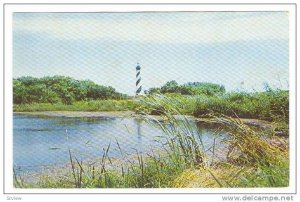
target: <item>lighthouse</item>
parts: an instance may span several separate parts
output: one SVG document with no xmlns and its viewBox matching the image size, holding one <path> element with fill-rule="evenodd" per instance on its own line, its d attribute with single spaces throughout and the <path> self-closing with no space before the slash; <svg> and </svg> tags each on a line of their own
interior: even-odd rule
<svg viewBox="0 0 300 202">
<path fill-rule="evenodd" d="M 141 74 L 140 70 L 141 72 L 141 68 L 139 64 L 140 63 L 137 63 L 136 70 L 136 96 L 138 96 L 141 92 L 142 88 L 141 81 Z"/>
</svg>

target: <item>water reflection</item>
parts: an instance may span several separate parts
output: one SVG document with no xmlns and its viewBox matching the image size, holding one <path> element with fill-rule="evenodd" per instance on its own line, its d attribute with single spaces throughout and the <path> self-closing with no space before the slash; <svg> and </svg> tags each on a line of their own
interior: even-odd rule
<svg viewBox="0 0 300 202">
<path fill-rule="evenodd" d="M 19 172 L 36 171 L 45 165 L 60 165 L 69 162 L 69 148 L 79 161 L 101 157 L 105 148 L 110 144 L 109 156 L 114 157 L 120 157 L 121 155 L 118 145 L 120 145 L 122 152 L 129 155 L 135 153 L 137 149 L 140 152 L 148 152 L 152 148 L 161 148 L 161 142 L 157 141 L 157 136 L 163 136 L 162 130 L 139 119 L 129 118 L 90 118 L 42 117 L 19 115 L 14 114 L 13 120 L 13 157 L 14 165 L 19 168 Z M 203 125 L 191 121 L 191 123 L 197 135 L 202 135 L 202 140 L 207 147 L 214 143 L 215 130 Z"/>
<path fill-rule="evenodd" d="M 142 138 L 141 125 L 141 120 L 137 119 L 139 120 L 136 120 L 137 134 L 138 142 L 141 143 L 142 142 Z"/>
</svg>

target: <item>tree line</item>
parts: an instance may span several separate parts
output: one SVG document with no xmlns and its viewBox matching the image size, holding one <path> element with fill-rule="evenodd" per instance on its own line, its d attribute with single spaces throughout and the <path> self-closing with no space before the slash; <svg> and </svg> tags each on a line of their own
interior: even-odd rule
<svg viewBox="0 0 300 202">
<path fill-rule="evenodd" d="M 169 81 L 161 87 L 153 88 L 148 89 L 150 90 L 145 91 L 145 94 L 150 94 L 148 95 L 155 94 L 163 94 L 172 93 L 186 95 L 205 95 L 209 96 L 214 95 L 223 95 L 225 92 L 225 87 L 222 85 L 215 84 L 206 82 L 190 82 L 180 85 L 174 80 L 170 81 Z"/>
<path fill-rule="evenodd" d="M 204 82 L 190 82 L 179 85 L 175 80 L 166 82 L 162 87 L 151 88 L 145 91 L 146 96 L 144 98 L 150 97 L 157 94 L 165 94 L 169 97 L 180 101 L 185 108 L 183 113 L 192 114 L 200 118 L 203 114 L 208 114 L 212 112 L 223 114 L 230 116 L 236 116 L 248 118 L 257 118 L 261 119 L 288 123 L 289 119 L 289 90 L 274 89 L 267 85 L 265 87 L 265 91 L 259 92 L 226 92 L 225 87 L 222 85 Z M 121 103 L 121 108 L 125 110 L 129 109 L 131 110 L 137 107 L 133 101 L 129 96 L 118 92 L 112 87 L 99 85 L 89 80 L 77 80 L 70 77 L 60 76 L 51 76 L 40 78 L 28 77 L 13 78 L 13 103 L 17 105 L 22 104 L 45 103 L 70 105 L 77 101 L 84 101 L 79 104 L 83 110 L 100 109 L 114 109 L 116 102 L 111 100 L 118 100 L 127 99 L 126 103 L 122 101 L 117 103 Z M 147 110 L 147 106 L 137 106 L 144 108 Z M 101 102 L 103 100 L 110 100 L 107 102 Z M 98 99 L 100 102 L 93 102 Z M 34 105 L 28 105 L 29 108 Z M 153 113 L 158 110 L 154 109 Z"/>
<path fill-rule="evenodd" d="M 77 80 L 73 78 L 64 76 L 48 76 L 41 78 L 36 78 L 28 76 L 13 79 L 13 103 L 16 104 L 44 103 L 56 103 L 71 104 L 75 101 L 93 100 L 100 99 L 123 99 L 127 97 L 126 95 L 118 92 L 111 86 L 106 87 L 106 86 L 99 85 L 89 80 Z"/>
</svg>

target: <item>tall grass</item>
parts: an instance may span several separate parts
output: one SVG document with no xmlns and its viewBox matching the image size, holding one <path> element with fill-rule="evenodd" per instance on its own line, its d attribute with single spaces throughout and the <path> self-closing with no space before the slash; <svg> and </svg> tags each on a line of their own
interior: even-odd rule
<svg viewBox="0 0 300 202">
<path fill-rule="evenodd" d="M 77 160 L 75 155 L 69 151 L 71 168 L 63 178 L 58 178 L 54 176 L 45 176 L 41 178 L 38 187 L 52 187 L 56 188 L 60 187 L 103 188 L 134 188 L 189 187 L 281 187 L 288 186 L 289 180 L 289 170 L 288 149 L 270 143 L 263 132 L 259 131 L 258 133 L 238 119 L 234 119 L 223 115 L 211 116 L 212 122 L 220 125 L 219 130 L 228 133 L 228 137 L 224 143 L 226 146 L 222 152 L 226 154 L 226 159 L 221 159 L 215 158 L 216 147 L 215 140 L 211 148 L 213 155 L 208 155 L 208 151 L 204 147 L 200 134 L 195 129 L 190 120 L 180 112 L 185 108 L 180 101 L 169 96 L 158 95 L 140 99 L 140 106 L 147 106 L 146 110 L 140 108 L 138 112 L 138 118 L 161 129 L 163 133 L 158 140 L 162 145 L 160 150 L 153 150 L 146 154 L 142 154 L 137 151 L 136 154 L 129 157 L 124 154 L 120 145 L 118 144 L 122 160 L 114 160 L 109 157 L 109 151 L 110 145 L 103 151 L 103 155 L 98 164 L 91 165 Z M 155 112 L 163 117 L 163 122 L 152 117 L 148 112 Z M 21 186 L 16 181 L 15 187 Z"/>
<path fill-rule="evenodd" d="M 271 144 L 265 139 L 266 135 L 262 132 L 255 131 L 248 126 L 244 124 L 238 119 L 234 119 L 229 117 L 221 116 L 214 119 L 217 123 L 223 124 L 229 132 L 229 137 L 227 140 L 228 147 L 227 162 L 236 165 L 251 169 L 253 171 L 249 173 L 240 173 L 244 175 L 238 185 L 248 187 L 283 187 L 288 186 L 289 172 L 289 162 L 288 157 L 289 155 L 288 150 L 277 145 Z"/>
<path fill-rule="evenodd" d="M 197 117 L 207 117 L 210 113 L 219 114 L 223 114 L 229 116 L 236 116 L 237 113 L 240 118 L 254 118 L 266 120 L 270 121 L 283 122 L 288 122 L 289 118 L 289 92 L 284 90 L 274 90 L 270 89 L 265 92 L 254 92 L 250 93 L 242 92 L 232 92 L 221 95 L 208 95 L 186 96 L 178 94 L 169 94 L 163 97 L 168 97 L 172 99 L 173 105 L 177 105 L 181 114 L 189 114 L 193 115 Z M 145 110 L 152 114 L 156 114 L 160 111 L 154 107 L 150 105 L 145 104 L 144 106 Z"/>
<path fill-rule="evenodd" d="M 62 104 L 38 103 L 14 105 L 14 111 L 18 112 L 27 111 L 117 111 L 130 110 L 143 111 L 150 114 L 160 114 L 165 109 L 169 109 L 169 102 L 159 103 L 162 105 L 152 104 L 146 101 L 154 97 L 159 97 L 155 100 L 159 102 L 161 96 L 170 98 L 172 105 L 177 107 L 180 114 L 193 115 L 196 117 L 207 117 L 210 113 L 219 114 L 223 114 L 229 116 L 235 116 L 236 114 L 241 118 L 253 118 L 271 121 L 278 123 L 278 127 L 286 129 L 289 118 L 289 91 L 269 88 L 266 92 L 231 92 L 224 94 L 209 95 L 203 94 L 190 96 L 188 95 L 174 94 L 160 95 L 141 97 L 137 98 L 142 102 L 136 102 L 136 98 L 121 100 L 101 100 L 83 101 L 75 102 L 69 105 Z"/>
</svg>

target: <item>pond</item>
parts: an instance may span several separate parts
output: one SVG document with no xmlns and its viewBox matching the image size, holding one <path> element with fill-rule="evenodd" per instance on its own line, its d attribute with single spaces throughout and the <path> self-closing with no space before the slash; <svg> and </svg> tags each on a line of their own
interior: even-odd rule
<svg viewBox="0 0 300 202">
<path fill-rule="evenodd" d="M 40 171 L 43 167 L 48 166 L 64 165 L 69 162 L 69 149 L 78 160 L 84 160 L 94 159 L 102 156 L 105 149 L 110 145 L 109 152 L 109 157 L 121 157 L 120 147 L 122 152 L 128 155 L 133 154 L 137 152 L 144 153 L 163 147 L 161 141 L 157 141 L 163 134 L 161 129 L 150 124 L 135 118 L 100 118 L 92 117 L 88 118 L 46 117 L 34 116 L 28 115 L 14 114 L 13 119 L 13 158 L 14 168 L 16 173 L 34 172 Z M 192 122 L 195 127 L 195 131 L 201 135 L 204 146 L 208 148 L 213 144 L 215 137 L 216 129 Z"/>
</svg>

